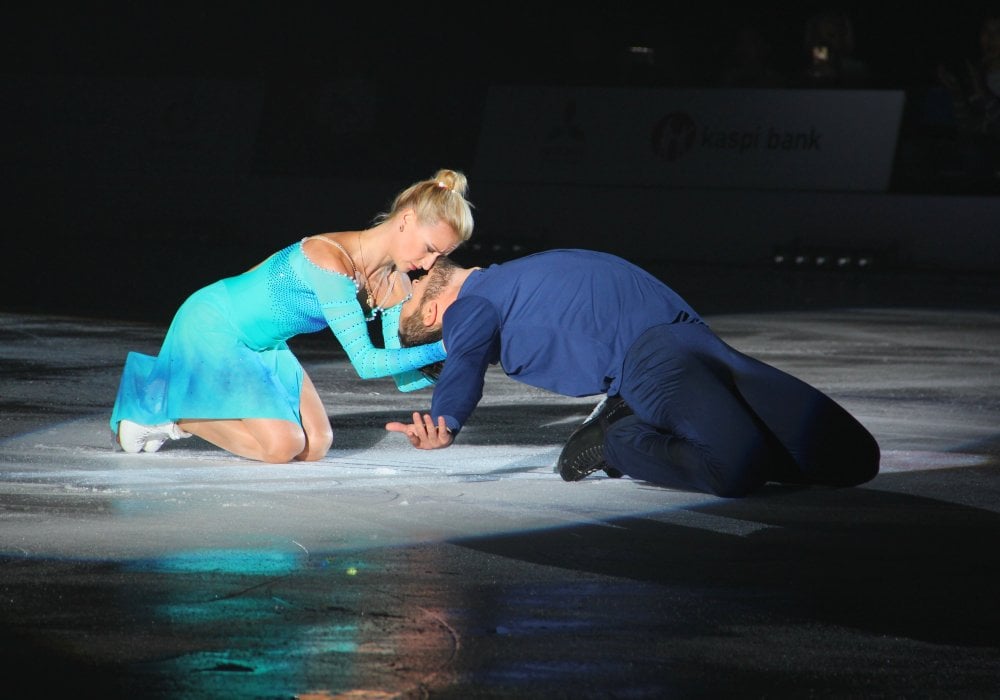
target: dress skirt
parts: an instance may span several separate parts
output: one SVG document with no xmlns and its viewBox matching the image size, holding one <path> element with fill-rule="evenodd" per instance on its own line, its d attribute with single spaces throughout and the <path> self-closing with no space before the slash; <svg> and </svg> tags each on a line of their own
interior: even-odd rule
<svg viewBox="0 0 1000 700">
<path fill-rule="evenodd" d="M 226 285 L 221 281 L 194 292 L 177 311 L 157 357 L 134 352 L 128 354 L 110 423 L 116 433 L 119 421 L 125 419 L 149 426 L 182 419 L 234 419 L 253 418 L 282 419 L 301 424 L 300 399 L 304 373 L 300 363 L 283 340 L 270 347 L 253 347 L 247 336 L 231 319 L 236 318 Z"/>
</svg>

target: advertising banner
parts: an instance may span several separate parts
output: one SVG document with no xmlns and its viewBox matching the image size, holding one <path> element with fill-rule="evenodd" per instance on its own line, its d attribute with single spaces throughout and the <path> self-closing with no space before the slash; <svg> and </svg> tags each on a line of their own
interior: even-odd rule
<svg viewBox="0 0 1000 700">
<path fill-rule="evenodd" d="M 817 90 L 707 89 L 691 90 L 522 86 L 498 86 L 490 89 L 476 160 L 477 177 L 505 181 L 680 187 L 866 191 L 886 191 L 890 178 L 904 102 L 903 91 L 859 90 Z"/>
</svg>

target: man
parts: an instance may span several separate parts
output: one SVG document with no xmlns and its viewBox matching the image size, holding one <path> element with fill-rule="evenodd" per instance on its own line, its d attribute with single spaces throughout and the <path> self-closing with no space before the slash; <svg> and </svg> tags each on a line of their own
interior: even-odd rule
<svg viewBox="0 0 1000 700">
<path fill-rule="evenodd" d="M 417 344 L 442 335 L 448 356 L 434 389 L 430 414 L 413 413 L 412 423 L 388 422 L 386 430 L 404 433 L 416 448 L 432 449 L 450 446 L 481 398 L 488 366 L 499 362 L 508 377 L 568 396 L 608 395 L 595 411 L 570 437 L 557 462 L 562 479 L 575 482 L 600 469 L 677 489 L 701 491 L 727 497 L 742 497 L 768 481 L 853 486 L 870 480 L 878 473 L 879 447 L 869 432 L 827 395 L 784 372 L 738 352 L 722 341 L 678 294 L 645 271 L 614 255 L 582 250 L 552 250 L 481 269 L 462 268 L 443 256 L 414 287 L 413 295 L 403 307 L 400 334 L 404 343 Z"/>
</svg>

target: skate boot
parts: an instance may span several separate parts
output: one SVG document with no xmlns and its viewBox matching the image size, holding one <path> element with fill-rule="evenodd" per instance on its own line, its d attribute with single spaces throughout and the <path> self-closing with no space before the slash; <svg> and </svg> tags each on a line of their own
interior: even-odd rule
<svg viewBox="0 0 1000 700">
<path fill-rule="evenodd" d="M 155 452 L 168 440 L 190 437 L 191 434 L 184 431 L 175 423 L 171 422 L 157 425 L 149 426 L 122 419 L 119 423 L 117 442 L 126 453 Z"/>
<path fill-rule="evenodd" d="M 563 481 L 579 481 L 599 469 L 603 469 L 611 478 L 620 478 L 622 473 L 605 462 L 603 450 L 604 437 L 609 426 L 616 421 L 633 413 L 631 409 L 620 395 L 607 397 L 599 404 L 585 421 L 569 438 L 558 459 L 557 468 Z"/>
</svg>

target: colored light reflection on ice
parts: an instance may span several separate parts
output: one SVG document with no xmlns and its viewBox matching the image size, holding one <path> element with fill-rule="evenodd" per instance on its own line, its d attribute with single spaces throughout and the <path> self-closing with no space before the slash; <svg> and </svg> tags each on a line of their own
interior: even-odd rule
<svg viewBox="0 0 1000 700">
<path fill-rule="evenodd" d="M 269 550 L 241 549 L 229 549 L 211 550 L 207 549 L 175 552 L 153 559 L 145 559 L 132 562 L 127 567 L 134 571 L 153 571 L 163 573 L 212 573 L 258 575 L 279 575 L 291 573 L 303 565 L 304 555 L 300 553 Z"/>
</svg>

